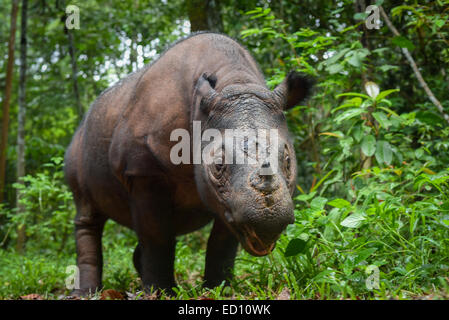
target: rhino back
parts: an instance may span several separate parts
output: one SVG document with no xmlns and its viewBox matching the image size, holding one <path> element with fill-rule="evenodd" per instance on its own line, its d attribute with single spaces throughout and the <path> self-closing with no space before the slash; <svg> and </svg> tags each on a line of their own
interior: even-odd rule
<svg viewBox="0 0 449 320">
<path fill-rule="evenodd" d="M 127 108 L 114 134 L 119 142 L 126 136 L 134 140 L 141 140 L 140 144 L 145 145 L 153 152 L 153 156 L 163 167 L 174 175 L 184 175 L 187 167 L 173 165 L 169 159 L 170 149 L 178 142 L 170 142 L 170 132 L 177 128 L 183 128 L 190 131 L 191 116 L 194 90 L 197 79 L 204 73 L 216 75 L 217 81 L 215 89 L 219 92 L 228 85 L 238 83 L 253 83 L 265 87 L 265 81 L 256 63 L 247 50 L 235 41 L 226 36 L 212 33 L 197 34 L 179 42 L 163 54 L 142 76 L 137 85 L 133 102 Z"/>
</svg>

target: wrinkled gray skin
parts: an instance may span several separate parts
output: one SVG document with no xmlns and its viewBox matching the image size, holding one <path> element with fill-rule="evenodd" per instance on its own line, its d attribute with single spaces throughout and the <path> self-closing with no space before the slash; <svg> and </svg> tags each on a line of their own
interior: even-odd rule
<svg viewBox="0 0 449 320">
<path fill-rule="evenodd" d="M 294 106 L 307 95 L 311 83 L 297 73 L 290 73 L 274 91 L 267 90 L 263 76 L 250 54 L 239 44 L 226 36 L 210 33 L 199 33 L 180 41 L 163 54 L 155 63 L 129 76 L 103 93 L 93 104 L 74 136 L 65 156 L 65 174 L 77 206 L 76 225 L 77 262 L 80 272 L 80 287 L 74 294 L 85 294 L 101 287 L 102 263 L 101 237 L 105 221 L 111 219 L 134 230 L 139 238 L 133 259 L 146 291 L 152 287 L 170 290 L 175 284 L 173 272 L 176 236 L 189 233 L 214 221 L 207 247 L 204 285 L 212 287 L 231 277 L 235 257 L 239 241 L 250 254 L 261 256 L 270 253 L 277 239 L 286 226 L 294 221 L 293 208 L 291 196 L 295 187 L 296 167 L 295 155 L 288 133 L 283 111 Z M 202 121 L 202 129 L 258 128 L 279 129 L 279 149 L 270 151 L 278 154 L 279 170 L 274 176 L 260 176 L 260 165 L 181 164 L 177 166 L 170 161 L 170 149 L 179 142 L 170 140 L 170 134 L 174 129 L 183 128 L 191 132 L 193 119 Z M 268 168 L 271 164 L 265 158 L 262 165 Z"/>
</svg>

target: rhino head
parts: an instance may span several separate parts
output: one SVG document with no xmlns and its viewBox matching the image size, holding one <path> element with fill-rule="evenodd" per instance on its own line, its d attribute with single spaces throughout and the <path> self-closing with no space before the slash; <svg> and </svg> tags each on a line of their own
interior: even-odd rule
<svg viewBox="0 0 449 320">
<path fill-rule="evenodd" d="M 209 128 L 222 135 L 222 139 L 211 138 L 209 143 L 203 143 L 200 151 L 214 161 L 205 161 L 195 166 L 195 180 L 202 200 L 228 227 L 238 239 L 246 251 L 255 256 L 263 256 L 269 254 L 273 249 L 277 240 L 287 225 L 294 223 L 294 206 L 292 197 L 296 184 L 297 170 L 295 152 L 288 130 L 284 111 L 298 104 L 308 95 L 312 84 L 309 79 L 295 72 L 291 72 L 280 85 L 271 91 L 260 85 L 244 84 L 229 85 L 218 92 L 214 89 L 217 78 L 204 75 L 198 80 L 196 87 L 199 119 L 203 119 L 201 131 L 205 134 Z M 240 161 L 243 154 L 244 162 Z"/>
</svg>

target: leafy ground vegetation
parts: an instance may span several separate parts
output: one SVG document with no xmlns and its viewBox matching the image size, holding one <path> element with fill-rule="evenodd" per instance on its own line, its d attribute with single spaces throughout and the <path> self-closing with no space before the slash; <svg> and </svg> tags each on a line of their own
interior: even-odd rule
<svg viewBox="0 0 449 320">
<path fill-rule="evenodd" d="M 207 10 L 215 13 L 213 27 L 239 39 L 253 54 L 267 77 L 267 83 L 272 88 L 292 69 L 300 70 L 316 79 L 314 94 L 305 105 L 295 107 L 286 114 L 297 152 L 298 168 L 295 221 L 281 237 L 274 252 L 267 257 L 255 258 L 241 250 L 236 261 L 235 277 L 230 286 L 207 290 L 201 288 L 206 244 L 209 228 L 179 238 L 176 257 L 177 296 L 161 298 L 262 299 L 448 299 L 449 293 L 449 126 L 443 115 L 449 112 L 449 1 L 390 1 L 382 6 L 398 33 L 393 33 L 381 15 L 381 29 L 367 29 L 363 7 L 375 1 L 286 1 L 228 1 Z M 31 1 L 28 60 L 29 64 L 26 134 L 26 165 L 28 174 L 18 184 L 14 174 L 16 166 L 17 96 L 13 93 L 8 154 L 6 199 L 0 210 L 0 297 L 60 299 L 69 294 L 66 284 L 68 267 L 76 263 L 73 230 L 74 203 L 62 176 L 63 153 L 77 124 L 77 98 L 85 110 L 98 94 L 112 82 L 143 64 L 151 62 L 166 44 L 198 25 L 198 16 L 191 14 L 193 1 L 171 1 L 163 5 L 157 1 L 89 1 L 79 2 L 82 21 L 80 30 L 74 32 L 79 69 L 78 84 L 83 93 L 78 97 L 73 94 L 68 46 L 59 17 L 61 8 Z M 132 231 L 108 221 L 104 234 L 104 292 L 96 294 L 93 299 L 107 298 L 150 299 L 156 296 L 143 294 L 131 260 L 136 238 Z M 404 54 L 404 49 L 411 54 L 423 80 L 441 103 L 440 109 L 431 101 Z M 16 245 L 22 231 L 27 237 L 23 247 Z M 7 25 L 2 24 L 1 41 L 6 43 Z M 18 207 L 14 202 L 17 191 L 22 194 Z M 6 47 L 0 46 L 1 57 L 6 57 Z M 0 68 L 0 88 L 4 75 Z M 38 45 L 45 40 L 48 46 Z"/>
</svg>

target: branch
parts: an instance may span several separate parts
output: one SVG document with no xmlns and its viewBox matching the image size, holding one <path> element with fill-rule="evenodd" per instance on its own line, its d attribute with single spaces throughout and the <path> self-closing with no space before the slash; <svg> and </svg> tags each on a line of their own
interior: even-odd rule
<svg viewBox="0 0 449 320">
<path fill-rule="evenodd" d="M 401 48 L 402 52 L 406 57 L 416 76 L 420 84 L 426 93 L 431 102 L 436 106 L 438 110 L 442 115 L 445 120 L 449 123 L 449 115 L 446 114 L 443 107 L 438 99 L 434 95 L 423 78 L 412 56 L 407 48 Z M 395 36 L 400 36 L 399 32 L 395 27 L 390 20 L 382 7 L 380 6 L 380 12 L 386 23 L 388 27 Z"/>
</svg>

